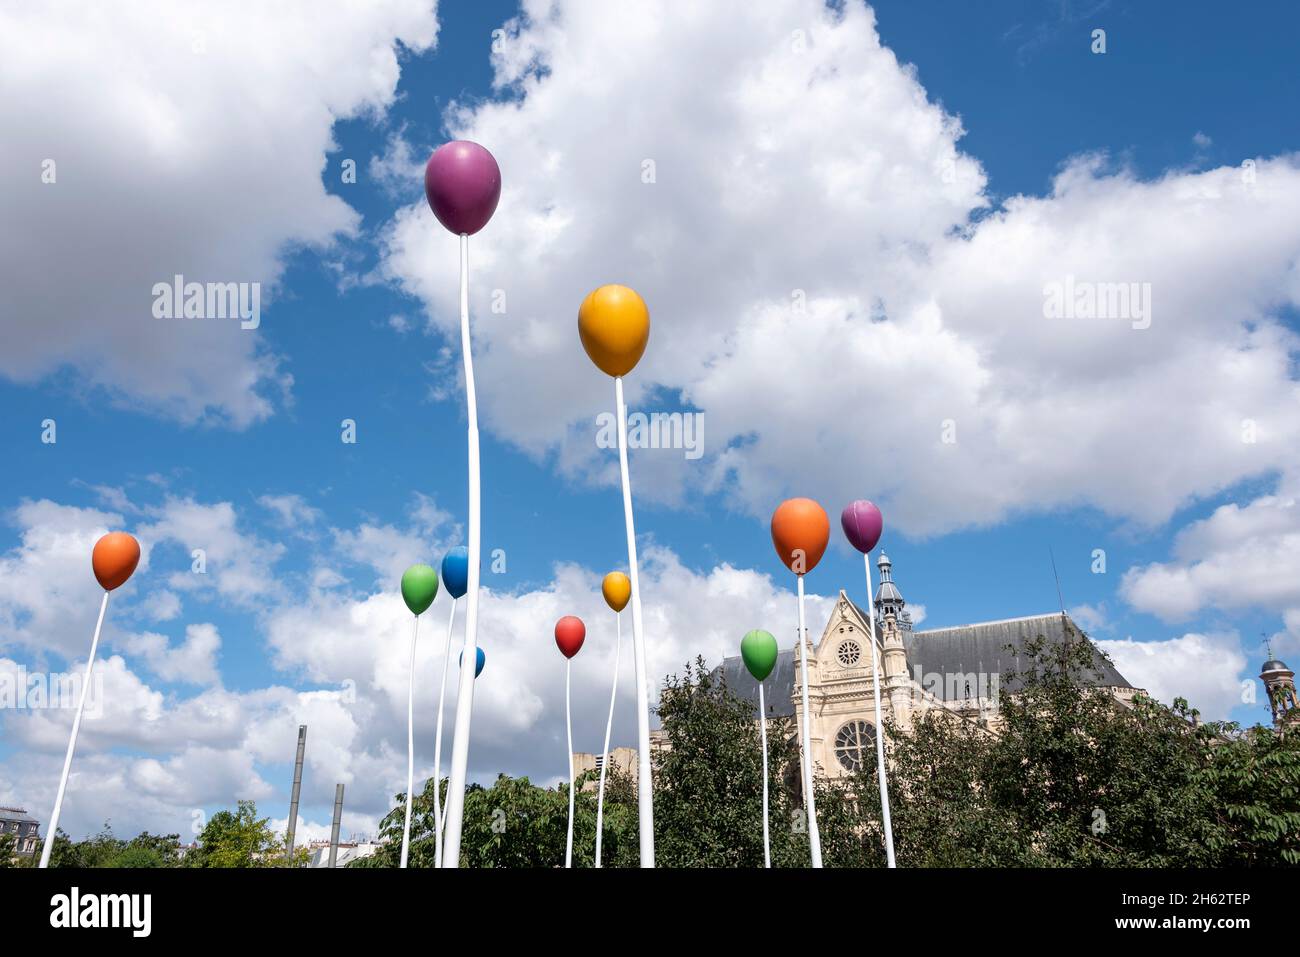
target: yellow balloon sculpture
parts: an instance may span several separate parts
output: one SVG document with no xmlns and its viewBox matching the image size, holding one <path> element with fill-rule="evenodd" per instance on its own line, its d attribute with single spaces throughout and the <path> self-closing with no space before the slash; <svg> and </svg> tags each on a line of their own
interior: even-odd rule
<svg viewBox="0 0 1300 957">
<path fill-rule="evenodd" d="M 633 369 L 645 351 L 649 334 L 649 313 L 644 301 L 634 290 L 622 285 L 610 284 L 601 287 L 590 293 L 580 306 L 578 318 L 579 334 L 584 348 L 595 365 L 611 377 L 621 377 Z"/>
<path fill-rule="evenodd" d="M 631 585 L 629 577 L 621 572 L 611 572 L 604 577 L 602 584 L 602 593 L 609 607 L 617 613 L 622 611 L 626 606 L 631 596 Z"/>
</svg>

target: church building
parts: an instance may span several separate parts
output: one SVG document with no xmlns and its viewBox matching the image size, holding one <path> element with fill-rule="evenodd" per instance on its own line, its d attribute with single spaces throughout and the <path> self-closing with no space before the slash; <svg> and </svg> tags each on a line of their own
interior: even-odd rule
<svg viewBox="0 0 1300 957">
<path fill-rule="evenodd" d="M 1089 640 L 1072 620 L 1062 612 L 916 631 L 898 585 L 893 581 L 891 561 L 883 552 L 878 559 L 879 583 L 874 600 L 881 676 L 881 716 L 909 729 L 917 716 L 935 707 L 996 734 L 999 724 L 997 709 L 999 692 L 1015 692 L 1017 681 L 1007 685 L 1004 675 L 1027 669 L 1018 650 L 1039 636 L 1051 644 Z M 838 777 L 875 763 L 875 719 L 870 617 L 842 591 L 818 642 L 807 640 L 811 753 L 817 774 Z M 776 667 L 764 685 L 769 717 L 794 716 L 801 736 L 804 719 L 797 647 L 780 652 Z M 1124 702 L 1140 692 L 1098 653 L 1085 683 L 1104 688 Z M 758 686 L 738 657 L 727 657 L 718 669 L 730 689 L 758 706 Z"/>
</svg>

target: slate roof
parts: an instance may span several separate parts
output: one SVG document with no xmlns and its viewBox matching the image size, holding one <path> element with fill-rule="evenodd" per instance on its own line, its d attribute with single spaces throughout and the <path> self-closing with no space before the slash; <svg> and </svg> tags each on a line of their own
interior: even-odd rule
<svg viewBox="0 0 1300 957">
<path fill-rule="evenodd" d="M 795 657 L 795 648 L 779 651 L 775 668 L 764 683 L 764 694 L 768 717 L 787 717 L 795 714 L 792 696 L 798 662 Z M 720 675 L 724 677 L 727 687 L 753 704 L 757 714 L 758 696 L 758 684 L 745 666 L 740 656 L 725 658 L 721 665 L 712 672 L 715 679 Z"/>
<path fill-rule="evenodd" d="M 975 672 L 999 675 L 1002 690 L 1014 692 L 1024 685 L 1018 678 L 1008 682 L 1001 678 L 1005 673 L 1024 670 L 1028 665 L 1013 649 L 1022 648 L 1026 642 L 1042 635 L 1049 644 L 1062 644 L 1067 638 L 1072 641 L 1087 640 L 1081 629 L 1059 612 L 1048 614 L 902 634 L 913 676 L 917 665 L 925 672 L 956 674 Z M 1131 688 L 1130 684 L 1112 665 L 1095 652 L 1092 675 L 1083 675 L 1083 683 L 1089 686 Z M 939 694 L 947 700 L 955 696 L 955 682 L 943 689 L 954 694 Z"/>
<path fill-rule="evenodd" d="M 9 823 L 17 822 L 24 823 L 36 824 L 39 822 L 35 818 L 31 816 L 23 809 L 8 807 L 0 807 L 0 820 Z"/>
<path fill-rule="evenodd" d="M 1004 681 L 1005 673 L 1024 670 L 1028 665 L 1007 645 L 1017 649 L 1040 635 L 1053 644 L 1086 638 L 1078 626 L 1060 613 L 1055 613 L 912 632 L 901 631 L 908 660 L 910 678 L 915 679 L 918 665 L 923 674 L 953 675 L 971 673 L 997 675 L 1002 690 L 1014 692 L 1024 684 L 1020 680 Z M 764 684 L 768 716 L 790 716 L 794 714 L 792 697 L 798 662 L 793 648 L 779 654 L 776 668 Z M 738 656 L 726 658 L 713 674 L 724 676 L 728 687 L 757 706 L 757 684 Z M 1084 676 L 1084 683 L 1090 686 L 1128 688 L 1133 687 L 1112 665 L 1096 654 L 1092 677 Z M 959 695 L 956 681 L 940 680 L 926 684 L 926 688 L 945 700 L 964 697 L 964 686 Z M 869 618 L 861 608 L 850 602 L 866 622 Z"/>
</svg>

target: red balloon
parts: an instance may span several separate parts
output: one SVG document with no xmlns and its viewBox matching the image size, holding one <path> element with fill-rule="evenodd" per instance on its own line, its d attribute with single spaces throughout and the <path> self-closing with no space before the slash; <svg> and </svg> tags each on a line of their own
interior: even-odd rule
<svg viewBox="0 0 1300 957">
<path fill-rule="evenodd" d="M 576 655 L 584 643 L 585 637 L 585 625 L 577 616 L 565 616 L 557 621 L 555 628 L 555 638 L 558 648 L 565 657 L 570 659 Z"/>
</svg>

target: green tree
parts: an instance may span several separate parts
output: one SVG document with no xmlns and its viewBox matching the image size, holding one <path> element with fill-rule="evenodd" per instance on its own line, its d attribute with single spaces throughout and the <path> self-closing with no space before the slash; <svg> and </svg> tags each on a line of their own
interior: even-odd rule
<svg viewBox="0 0 1300 957">
<path fill-rule="evenodd" d="M 666 747 L 654 753 L 656 864 L 673 867 L 763 867 L 761 740 L 754 706 L 731 691 L 706 668 L 702 658 L 688 664 L 684 676 L 667 678 L 658 709 Z M 773 866 L 806 866 L 809 860 L 806 822 L 798 789 L 798 750 L 791 721 L 768 719 L 770 797 L 769 821 Z"/>
<path fill-rule="evenodd" d="M 236 868 L 285 866 L 285 844 L 269 827 L 269 818 L 258 818 L 255 802 L 240 800 L 235 811 L 223 810 L 216 813 L 208 821 L 198 839 L 198 847 L 184 857 L 184 865 L 198 867 Z M 300 848 L 295 851 L 294 866 L 300 866 L 306 862 L 308 855 L 305 849 Z"/>
<path fill-rule="evenodd" d="M 173 867 L 179 863 L 177 851 L 179 844 L 179 834 L 157 835 L 143 832 L 126 844 L 117 856 L 111 860 L 108 866 L 119 868 L 150 868 Z"/>
<path fill-rule="evenodd" d="M 1300 859 L 1300 755 L 1295 740 L 1258 728 L 1243 734 L 1235 723 L 1205 722 L 1180 698 L 1170 708 L 1139 694 L 1127 705 L 1094 684 L 1100 651 L 1080 635 L 1077 641 L 1050 643 L 1038 638 L 1019 650 L 1027 669 L 1003 677 L 1003 689 L 1019 681 L 1016 692 L 1001 695 L 998 734 L 938 711 L 926 712 L 907 733 L 886 722 L 895 846 L 899 866 L 1092 866 L 1171 867 L 1298 863 Z M 879 794 L 873 768 L 863 770 L 848 786 L 859 798 L 859 832 L 874 839 L 880 830 Z"/>
<path fill-rule="evenodd" d="M 489 789 L 474 784 L 467 788 L 462 821 L 460 866 L 480 868 L 562 867 L 564 863 L 568 815 L 568 783 L 553 789 L 541 788 L 526 779 L 500 775 Z M 615 768 L 607 775 L 602 856 L 603 866 L 635 865 L 637 852 L 634 787 Z M 575 796 L 573 866 L 593 867 L 597 794 L 587 786 L 597 780 L 594 771 L 578 777 Z M 408 867 L 433 867 L 435 862 L 432 779 L 414 799 Z M 399 865 L 406 795 L 397 794 L 392 811 L 381 821 L 380 834 L 384 845 L 375 855 L 352 863 L 352 867 L 395 867 Z M 442 779 L 444 802 L 447 781 Z"/>
</svg>

